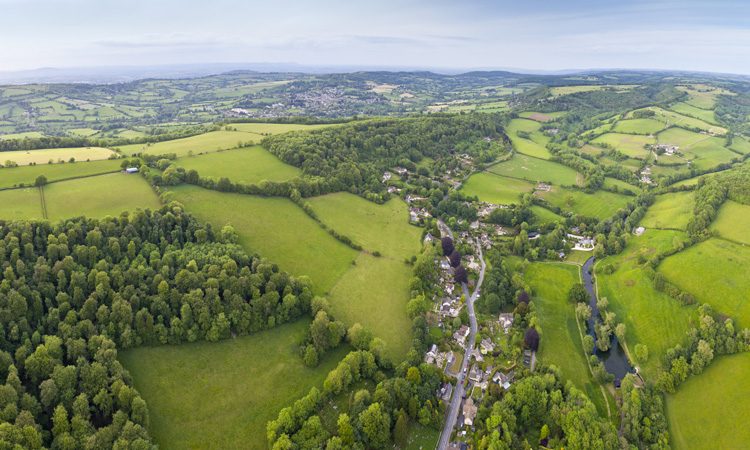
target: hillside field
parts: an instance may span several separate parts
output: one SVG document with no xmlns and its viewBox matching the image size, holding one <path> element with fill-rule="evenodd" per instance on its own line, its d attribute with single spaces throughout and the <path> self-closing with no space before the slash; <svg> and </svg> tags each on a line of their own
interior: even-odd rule
<svg viewBox="0 0 750 450">
<path fill-rule="evenodd" d="M 520 154 L 516 154 L 510 160 L 501 162 L 490 166 L 487 171 L 498 175 L 524 179 L 533 182 L 550 182 L 553 184 L 571 186 L 578 184 L 582 177 L 574 170 L 566 166 L 553 162 Z"/>
<path fill-rule="evenodd" d="M 607 133 L 598 137 L 591 142 L 593 144 L 607 144 L 626 155 L 630 157 L 644 159 L 648 156 L 649 152 L 644 148 L 646 144 L 655 144 L 654 137 L 637 134 Z"/>
<path fill-rule="evenodd" d="M 176 164 L 188 170 L 194 169 L 203 177 L 218 179 L 225 177 L 236 183 L 251 184 L 257 184 L 264 180 L 269 181 L 285 181 L 299 176 L 302 172 L 297 168 L 284 163 L 261 147 L 257 146 L 211 153 L 202 155 L 182 157 L 177 160 Z"/>
<path fill-rule="evenodd" d="M 532 192 L 534 188 L 534 184 L 526 181 L 497 175 L 491 172 L 482 172 L 471 175 L 462 186 L 461 191 L 468 196 L 476 196 L 482 201 L 491 203 L 504 205 L 511 204 L 519 204 L 523 194 Z"/>
<path fill-rule="evenodd" d="M 566 211 L 570 211 L 580 215 L 602 219 L 609 218 L 621 208 L 626 206 L 633 197 L 627 196 L 606 191 L 598 191 L 592 194 L 577 190 L 554 186 L 551 190 L 546 192 L 540 191 L 535 194 L 551 204 Z"/>
<path fill-rule="evenodd" d="M 693 216 L 694 202 L 694 192 L 689 191 L 664 194 L 655 196 L 655 201 L 648 209 L 640 224 L 646 228 L 669 229 L 685 230 L 689 220 Z"/>
<path fill-rule="evenodd" d="M 550 159 L 551 153 L 547 150 L 546 145 L 549 141 L 549 137 L 540 131 L 539 131 L 541 124 L 535 121 L 527 119 L 512 119 L 506 129 L 506 133 L 511 141 L 515 150 L 521 153 L 544 159 Z M 519 136 L 519 132 L 524 133 L 528 133 L 529 138 Z"/>
<path fill-rule="evenodd" d="M 38 188 L 33 187 L 0 191 L 0 220 L 42 219 L 41 199 Z"/>
<path fill-rule="evenodd" d="M 711 229 L 723 238 L 743 244 L 750 245 L 750 206 L 727 200 L 721 207 L 716 218 L 712 224 Z"/>
<path fill-rule="evenodd" d="M 127 156 L 138 153 L 144 153 L 153 155 L 157 155 L 173 153 L 180 157 L 195 154 L 206 153 L 246 146 L 259 143 L 262 138 L 259 134 L 237 131 L 223 131 L 214 131 L 189 137 L 155 143 L 126 145 L 115 147 Z"/>
<path fill-rule="evenodd" d="M 6 165 L 6 161 L 11 161 L 16 163 L 20 166 L 26 166 L 30 164 L 48 164 L 51 160 L 54 164 L 62 161 L 67 164 L 71 157 L 76 161 L 83 162 L 89 160 L 106 160 L 115 153 L 109 149 L 98 147 L 81 147 L 79 148 L 62 148 L 31 150 L 11 151 L 5 151 L 0 153 L 0 164 Z"/>
<path fill-rule="evenodd" d="M 103 160 L 101 161 L 82 162 L 59 164 L 42 164 L 31 166 L 21 166 L 13 168 L 8 168 L 0 169 L 0 188 L 4 188 L 18 186 L 22 184 L 27 185 L 33 185 L 37 177 L 43 175 L 47 178 L 48 182 L 71 178 L 81 177 L 111 172 L 120 171 L 121 160 Z"/>
</svg>

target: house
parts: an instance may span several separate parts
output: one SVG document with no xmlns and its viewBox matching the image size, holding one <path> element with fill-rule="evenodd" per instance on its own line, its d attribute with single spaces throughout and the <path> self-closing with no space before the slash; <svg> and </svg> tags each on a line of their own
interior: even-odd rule
<svg viewBox="0 0 750 450">
<path fill-rule="evenodd" d="M 450 269 L 450 262 L 446 259 L 442 259 L 440 262 L 440 269 L 446 271 Z"/>
<path fill-rule="evenodd" d="M 439 351 L 437 345 L 433 344 L 430 350 L 425 354 L 425 358 L 424 359 L 426 363 L 430 364 L 434 363 Z"/>
<path fill-rule="evenodd" d="M 440 389 L 439 392 L 439 396 L 443 401 L 447 402 L 449 401 L 453 391 L 453 385 L 450 383 L 444 383 Z"/>
<path fill-rule="evenodd" d="M 136 167 L 129 167 L 125 169 L 125 173 L 129 174 L 138 173 L 139 171 L 140 170 Z"/>
<path fill-rule="evenodd" d="M 464 346 L 466 341 L 466 339 L 470 333 L 470 329 L 466 325 L 462 325 L 459 329 L 459 330 L 455 332 L 453 336 L 456 341 L 462 346 Z"/>
<path fill-rule="evenodd" d="M 654 148 L 657 152 L 661 151 L 666 155 L 671 156 L 678 152 L 679 150 L 679 146 L 672 145 L 668 144 L 657 144 Z"/>
<path fill-rule="evenodd" d="M 636 236 L 640 236 L 641 235 L 645 232 L 645 228 L 642 226 L 638 226 L 633 232 Z"/>
<path fill-rule="evenodd" d="M 507 334 L 512 326 L 513 325 L 514 317 L 512 313 L 500 313 L 498 321 L 499 323 L 503 329 L 504 333 Z"/>
<path fill-rule="evenodd" d="M 470 223 L 470 229 L 475 230 L 477 230 L 479 227 L 479 221 L 475 221 Z"/>
<path fill-rule="evenodd" d="M 494 351 L 494 343 L 489 338 L 485 338 L 480 342 L 480 346 L 482 353 L 486 354 Z"/>
<path fill-rule="evenodd" d="M 428 232 L 425 236 L 423 242 L 424 245 L 429 244 L 433 242 L 435 240 L 431 233 Z"/>
<path fill-rule="evenodd" d="M 544 133 L 551 136 L 557 135 L 559 133 L 559 129 L 557 128 L 550 128 L 546 130 L 545 129 Z"/>
<path fill-rule="evenodd" d="M 540 183 L 542 182 L 538 183 L 535 189 L 537 191 L 549 192 L 551 189 L 551 185 L 544 183 Z"/>
<path fill-rule="evenodd" d="M 478 362 L 483 362 L 484 360 L 483 356 L 479 349 L 475 348 L 474 348 L 471 353 L 471 356 Z"/>
<path fill-rule="evenodd" d="M 394 186 L 389 186 L 387 190 L 388 193 L 391 194 L 402 192 L 400 191 L 402 190 Z"/>
<path fill-rule="evenodd" d="M 462 410 L 464 418 L 464 425 L 469 427 L 473 426 L 473 423 L 476 417 L 478 407 L 475 406 L 473 400 L 470 396 L 464 403 Z"/>
<path fill-rule="evenodd" d="M 408 170 L 406 168 L 400 167 L 394 167 L 393 169 L 394 173 L 395 171 L 398 175 L 403 176 L 407 174 L 408 174 Z"/>
<path fill-rule="evenodd" d="M 391 180 L 392 176 L 391 172 L 387 171 L 386 170 L 383 174 L 382 178 L 382 182 L 385 183 L 390 180 Z"/>
<path fill-rule="evenodd" d="M 529 368 L 531 364 L 532 354 L 531 350 L 527 349 L 523 351 L 523 364 Z"/>
<path fill-rule="evenodd" d="M 527 237 L 528 235 L 528 240 L 535 240 L 539 238 L 540 237 L 540 233 L 535 231 L 530 231 L 532 232 L 528 232 Z"/>
<path fill-rule="evenodd" d="M 507 374 L 500 371 L 496 372 L 492 379 L 496 383 L 501 385 L 505 390 L 509 389 L 509 388 L 512 383 L 514 379 L 514 371 L 510 370 Z"/>
<path fill-rule="evenodd" d="M 586 237 L 569 233 L 568 232 L 567 237 L 575 241 L 574 250 L 585 251 L 592 251 L 594 248 L 596 243 L 594 238 L 590 237 Z"/>
<path fill-rule="evenodd" d="M 481 383 L 483 379 L 483 376 L 484 372 L 477 365 L 473 365 L 470 370 L 468 375 L 468 379 L 476 383 Z"/>
<path fill-rule="evenodd" d="M 485 218 L 489 216 L 494 210 L 498 209 L 498 205 L 490 203 L 482 203 L 478 210 L 478 217 L 483 218 Z"/>
</svg>

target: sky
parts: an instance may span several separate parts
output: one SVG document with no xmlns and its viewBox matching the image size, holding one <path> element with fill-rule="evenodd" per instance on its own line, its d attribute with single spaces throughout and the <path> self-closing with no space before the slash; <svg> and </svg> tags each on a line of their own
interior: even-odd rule
<svg viewBox="0 0 750 450">
<path fill-rule="evenodd" d="M 384 0 L 363 2 L 358 0 L 109 0 L 0 0 L 0 70 L 21 70 L 48 67 L 66 68 L 75 67 L 221 63 L 294 63 L 310 66 L 366 66 L 370 67 L 461 70 L 503 68 L 547 70 L 614 68 L 671 69 L 750 74 L 750 1 L 726 0 L 700 1 L 644 0 L 494 0 Z"/>
</svg>

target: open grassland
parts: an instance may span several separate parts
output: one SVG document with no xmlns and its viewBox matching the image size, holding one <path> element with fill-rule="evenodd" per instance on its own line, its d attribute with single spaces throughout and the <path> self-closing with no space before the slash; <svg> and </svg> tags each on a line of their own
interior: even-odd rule
<svg viewBox="0 0 750 450">
<path fill-rule="evenodd" d="M 559 367 L 562 371 L 563 376 L 588 395 L 603 415 L 607 414 L 604 398 L 600 388 L 592 379 L 581 341 L 581 333 L 576 322 L 575 305 L 568 301 L 568 292 L 574 284 L 580 282 L 579 270 L 578 266 L 561 263 L 537 263 L 528 265 L 525 274 L 525 279 L 532 289 L 533 297 L 541 327 L 541 335 L 539 355 L 542 362 Z"/>
<path fill-rule="evenodd" d="M 719 95 L 734 95 L 729 91 L 718 87 L 702 84 L 693 84 L 689 85 L 678 86 L 677 89 L 682 91 L 688 93 L 689 97 L 687 103 L 698 108 L 709 110 L 715 108 L 716 97 Z"/>
<path fill-rule="evenodd" d="M 314 125 L 298 124 L 259 123 L 230 123 L 227 126 L 238 131 L 263 135 L 269 135 L 285 133 L 291 131 L 310 130 L 333 126 L 330 124 L 318 124 Z"/>
<path fill-rule="evenodd" d="M 584 85 L 562 86 L 550 87 L 550 94 L 554 97 L 584 92 L 589 92 L 609 89 L 617 92 L 628 91 L 638 86 L 636 85 Z"/>
<path fill-rule="evenodd" d="M 80 148 L 63 148 L 32 150 L 10 151 L 0 152 L 0 164 L 4 165 L 6 161 L 12 161 L 21 166 L 32 164 L 47 164 L 50 160 L 57 164 L 60 160 L 66 163 L 73 157 L 76 161 L 99 160 L 104 160 L 110 157 L 114 152 L 109 149 L 97 147 L 82 147 Z"/>
<path fill-rule="evenodd" d="M 119 171 L 121 161 L 117 160 L 103 160 L 101 161 L 82 162 L 59 164 L 43 164 L 31 166 L 21 166 L 13 168 L 8 168 L 0 169 L 0 188 L 5 188 L 23 185 L 33 185 L 37 177 L 41 175 L 45 176 L 49 182 L 60 180 L 94 175 L 117 171 Z"/>
<path fill-rule="evenodd" d="M 731 145 L 729 145 L 729 148 L 734 151 L 744 154 L 750 153 L 750 142 L 748 139 L 738 136 L 733 137 Z"/>
<path fill-rule="evenodd" d="M 406 311 L 406 306 L 410 296 L 409 284 L 413 269 L 402 260 L 380 257 L 375 257 L 365 253 L 360 253 L 353 266 L 345 273 L 331 290 L 329 300 L 335 317 L 343 321 L 349 326 L 357 321 L 386 342 L 388 355 L 398 362 L 404 358 L 411 344 L 411 322 Z"/>
<path fill-rule="evenodd" d="M 633 198 L 628 196 L 605 191 L 598 191 L 592 194 L 587 193 L 579 190 L 562 188 L 558 186 L 553 186 L 552 190 L 547 192 L 540 191 L 535 194 L 551 204 L 565 211 L 569 211 L 582 216 L 604 219 L 611 217 L 617 210 L 625 206 Z"/>
<path fill-rule="evenodd" d="M 616 189 L 622 192 L 629 191 L 636 194 L 641 192 L 640 188 L 634 185 L 628 183 L 619 179 L 607 177 L 604 182 L 604 187 L 610 189 Z"/>
<path fill-rule="evenodd" d="M 533 120 L 539 122 L 548 122 L 563 116 L 567 113 L 563 111 L 557 112 L 547 112 L 545 113 L 530 111 L 518 113 L 520 117 Z"/>
<path fill-rule="evenodd" d="M 175 199 L 184 205 L 187 211 L 195 215 L 199 220 L 210 223 L 217 231 L 227 224 L 232 225 L 238 234 L 241 245 L 250 253 L 258 253 L 298 277 L 304 275 L 311 277 L 316 293 L 326 293 L 352 264 L 357 255 L 356 251 L 336 240 L 292 202 L 285 198 L 268 198 L 230 193 L 222 193 L 193 186 L 183 185 L 171 189 Z"/>
<path fill-rule="evenodd" d="M 697 129 L 717 134 L 725 134 L 727 129 L 707 122 L 700 119 L 680 114 L 674 111 L 663 109 L 659 107 L 649 107 L 643 109 L 652 111 L 656 114 L 651 118 L 662 122 L 669 126 L 678 126 L 693 129 Z M 632 112 L 627 116 L 632 118 Z"/>
<path fill-rule="evenodd" d="M 394 198 L 381 206 L 350 193 L 333 193 L 308 200 L 319 219 L 329 227 L 341 234 L 346 236 L 370 252 L 377 251 L 386 257 L 402 260 L 418 253 L 421 247 L 420 241 L 422 229 L 409 224 L 409 214 L 407 205 L 400 198 Z"/>
<path fill-rule="evenodd" d="M 490 172 L 481 172 L 473 175 L 462 185 L 461 191 L 468 196 L 476 196 L 482 201 L 498 204 L 519 204 L 523 194 L 532 192 L 535 185 L 527 181 L 500 176 Z"/>
<path fill-rule="evenodd" d="M 665 128 L 665 123 L 653 119 L 643 118 L 638 119 L 630 119 L 618 121 L 614 127 L 613 131 L 620 133 L 651 135 Z"/>
<path fill-rule="evenodd" d="M 189 137 L 156 143 L 126 145 L 117 147 L 121 152 L 127 156 L 138 153 L 144 153 L 154 155 L 175 153 L 178 157 L 194 154 L 206 153 L 256 144 L 260 142 L 262 136 L 252 133 L 237 131 L 223 131 L 215 131 Z"/>
<path fill-rule="evenodd" d="M 42 218 L 41 200 L 38 188 L 26 188 L 0 191 L 0 220 L 40 219 Z"/>
<path fill-rule="evenodd" d="M 534 216 L 534 223 L 539 224 L 556 223 L 565 219 L 563 217 L 546 208 L 536 205 L 531 206 L 531 210 Z"/>
<path fill-rule="evenodd" d="M 506 128 L 506 133 L 511 141 L 515 150 L 521 153 L 544 159 L 550 159 L 551 153 L 547 150 L 546 145 L 549 141 L 549 137 L 539 130 L 541 125 L 540 123 L 532 120 L 524 119 L 512 119 Z M 519 136 L 519 132 L 528 134 L 528 138 Z"/>
<path fill-rule="evenodd" d="M 255 146 L 233 150 L 229 150 L 202 155 L 184 157 L 177 160 L 177 164 L 187 170 L 195 169 L 201 176 L 217 179 L 225 177 L 237 183 L 250 184 L 256 184 L 264 180 L 269 181 L 285 181 L 299 176 L 302 172 L 297 168 L 286 164 L 260 146 Z"/>
<path fill-rule="evenodd" d="M 694 192 L 675 192 L 656 196 L 654 204 L 649 207 L 646 214 L 640 224 L 647 228 L 668 229 L 685 230 L 689 219 L 693 216 L 694 200 Z"/>
<path fill-rule="evenodd" d="M 519 178 L 533 182 L 549 182 L 553 184 L 570 186 L 577 185 L 582 177 L 574 170 L 566 166 L 553 162 L 520 154 L 516 154 L 510 160 L 498 163 L 488 168 L 487 171 L 499 175 Z"/>
<path fill-rule="evenodd" d="M 649 152 L 645 149 L 645 145 L 656 143 L 655 139 L 650 136 L 630 134 L 612 133 L 606 133 L 593 140 L 591 144 L 606 144 L 630 157 L 644 159 L 648 156 Z"/>
<path fill-rule="evenodd" d="M 703 109 L 682 101 L 671 106 L 670 109 L 673 111 L 683 115 L 699 119 L 711 124 L 717 124 L 716 116 L 714 111 L 710 109 Z"/>
<path fill-rule="evenodd" d="M 723 238 L 744 244 L 750 245 L 750 206 L 727 200 L 721 207 L 717 216 L 711 227 L 713 231 Z"/>
<path fill-rule="evenodd" d="M 44 134 L 40 132 L 34 132 L 11 133 L 7 134 L 0 134 L 0 140 L 21 140 L 25 138 L 39 138 L 44 136 Z"/>
<path fill-rule="evenodd" d="M 649 354 L 648 361 L 640 365 L 644 377 L 655 382 L 655 378 L 661 368 L 661 360 L 667 349 L 684 342 L 690 321 L 696 314 L 695 309 L 683 306 L 677 301 L 665 294 L 655 290 L 651 281 L 644 273 L 639 263 L 639 256 L 643 255 L 644 260 L 659 252 L 673 248 L 677 242 L 687 240 L 685 233 L 674 231 L 647 230 L 643 235 L 631 237 L 623 253 L 598 261 L 596 267 L 596 279 L 599 297 L 609 299 L 610 308 L 626 326 L 626 344 L 632 353 L 636 344 L 643 344 L 647 346 Z M 616 268 L 612 274 L 605 274 L 600 268 L 610 264 Z"/>
<path fill-rule="evenodd" d="M 679 152 L 685 155 L 685 157 L 693 161 L 694 168 L 705 169 L 713 167 L 719 164 L 728 162 L 734 158 L 738 157 L 738 154 L 724 147 L 725 139 L 710 136 L 674 127 L 657 134 L 659 144 L 679 145 Z"/>
<path fill-rule="evenodd" d="M 340 360 L 346 352 L 345 346 L 324 356 L 320 365 L 315 368 L 307 368 L 300 358 L 297 345 L 304 338 L 309 322 L 302 320 L 249 336 L 212 343 L 206 342 L 169 346 L 145 347 L 120 352 L 120 360 L 133 377 L 135 385 L 148 404 L 150 415 L 149 431 L 161 448 L 188 449 L 226 449 L 233 448 L 266 449 L 266 422 L 277 417 L 278 411 L 306 393 L 313 386 L 320 388 L 326 375 Z"/>
<path fill-rule="evenodd" d="M 747 271 L 750 266 L 750 248 L 716 238 L 704 241 L 665 259 L 660 265 L 658 269 L 667 279 L 684 290 L 694 295 L 699 303 L 708 303 L 717 311 L 732 317 L 743 327 L 750 326 L 750 299 L 747 294 L 750 290 L 750 278 Z"/>
<path fill-rule="evenodd" d="M 690 186 L 694 186 L 698 184 L 701 179 L 706 179 L 716 175 L 718 173 L 710 173 L 702 175 L 686 179 L 673 184 L 672 186 L 677 187 Z"/>
<path fill-rule="evenodd" d="M 691 376 L 678 390 L 676 394 L 667 396 L 666 407 L 670 427 L 671 443 L 675 449 L 737 449 L 746 448 L 750 439 L 750 429 L 747 425 L 747 421 L 750 416 L 750 398 L 747 394 L 747 381 L 750 374 L 750 352 L 735 355 L 718 357 L 701 375 Z"/>
<path fill-rule="evenodd" d="M 116 173 L 53 183 L 44 187 L 44 193 L 48 219 L 52 221 L 85 215 L 94 218 L 99 218 L 107 216 L 118 216 L 125 211 L 132 211 L 138 209 L 158 209 L 161 205 L 158 198 L 146 181 L 140 175 L 128 175 L 120 173 Z"/>
</svg>

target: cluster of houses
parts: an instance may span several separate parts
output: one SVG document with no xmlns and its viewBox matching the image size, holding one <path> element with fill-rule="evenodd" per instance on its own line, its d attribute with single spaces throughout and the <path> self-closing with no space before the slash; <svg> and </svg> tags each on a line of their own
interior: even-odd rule
<svg viewBox="0 0 750 450">
<path fill-rule="evenodd" d="M 651 175 L 651 168 L 649 167 L 645 167 L 647 168 L 642 169 L 640 173 L 640 181 L 645 184 L 652 184 Z"/>
<path fill-rule="evenodd" d="M 567 237 L 573 241 L 573 250 L 586 251 L 593 251 L 596 244 L 595 238 L 591 237 L 587 237 L 569 233 L 568 232 Z"/>
<path fill-rule="evenodd" d="M 664 152 L 662 153 L 668 156 L 672 156 L 679 151 L 679 146 L 668 144 L 658 144 L 654 146 L 654 148 L 657 152 Z"/>
</svg>

